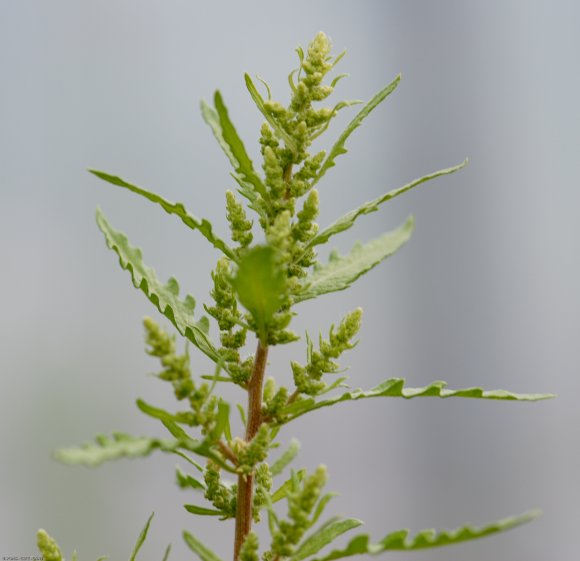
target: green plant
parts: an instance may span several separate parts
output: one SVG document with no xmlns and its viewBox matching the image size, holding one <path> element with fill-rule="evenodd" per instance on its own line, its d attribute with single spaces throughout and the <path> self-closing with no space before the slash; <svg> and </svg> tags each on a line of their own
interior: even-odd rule
<svg viewBox="0 0 580 561">
<path fill-rule="evenodd" d="M 269 86 L 264 100 L 249 75 L 245 76 L 246 87 L 265 120 L 260 133 L 263 174 L 257 173 L 234 127 L 220 93 L 216 91 L 213 107 L 202 101 L 202 115 L 231 164 L 238 192 L 258 222 L 254 224 L 236 193 L 226 192 L 226 213 L 231 233 L 231 244 L 217 236 L 208 220 L 195 218 L 184 207 L 102 171 L 91 171 L 100 179 L 144 197 L 195 230 L 223 254 L 212 273 L 212 303 L 203 307 L 219 329 L 219 344 L 210 336 L 210 319 L 195 314 L 195 300 L 189 295 L 180 298 L 178 282 L 173 278 L 162 284 L 154 270 L 144 264 L 141 252 L 97 210 L 97 222 L 109 246 L 118 256 L 121 267 L 130 273 L 134 286 L 141 290 L 186 341 L 185 352 L 178 351 L 176 338 L 150 318 L 144 319 L 147 353 L 160 361 L 159 379 L 171 384 L 176 399 L 185 405 L 179 412 L 169 412 L 138 399 L 137 406 L 143 413 L 160 421 L 168 431 L 168 438 L 134 437 L 123 433 L 97 437 L 96 442 L 56 452 L 62 462 L 94 466 L 114 458 L 146 456 L 156 449 L 182 457 L 193 473 L 176 470 L 179 487 L 200 491 L 207 504 L 184 506 L 191 513 L 235 520 L 234 561 L 257 561 L 260 556 L 258 538 L 251 528 L 265 515 L 272 539 L 261 555 L 264 561 L 329 561 L 359 554 L 430 548 L 466 541 L 509 529 L 535 517 L 535 511 L 477 528 L 466 526 L 451 532 L 423 531 L 411 538 L 406 530 L 396 531 L 373 543 L 365 533 L 355 536 L 342 549 L 323 550 L 338 537 L 362 524 L 355 518 L 334 518 L 318 524 L 331 495 L 324 492 L 326 468 L 322 465 L 309 475 L 304 469 L 292 470 L 285 481 L 274 483 L 299 451 L 294 439 L 276 461 L 268 463 L 281 427 L 310 412 L 345 401 L 381 397 L 400 397 L 408 399 L 421 396 L 533 401 L 548 398 L 550 394 L 516 394 L 501 390 L 485 391 L 479 388 L 449 390 L 443 381 L 421 388 L 408 388 L 403 379 L 389 379 L 370 390 L 349 390 L 337 360 L 355 345 L 363 310 L 353 310 L 316 342 L 306 333 L 306 359 L 290 362 L 294 385 L 288 388 L 265 376 L 270 348 L 300 339 L 290 328 L 296 304 L 344 289 L 403 246 L 412 234 L 414 223 L 412 217 L 395 230 L 362 245 L 356 244 L 346 256 L 333 252 L 326 263 L 318 263 L 316 248 L 352 226 L 359 217 L 378 210 L 382 204 L 425 182 L 461 169 L 466 162 L 423 177 L 355 209 L 320 231 L 318 227 L 319 197 L 316 185 L 346 151 L 345 143 L 356 128 L 399 85 L 399 76 L 364 105 L 330 149 L 311 155 L 308 151 L 314 139 L 324 133 L 338 112 L 361 101 L 343 101 L 321 109 L 315 104 L 328 98 L 344 74 L 325 84 L 324 79 L 345 53 L 331 57 L 329 39 L 320 32 L 305 51 L 298 49 L 299 68 L 290 73 L 291 101 L 287 107 L 272 99 Z M 216 392 L 223 383 L 235 384 L 247 398 L 247 406 L 237 405 L 245 434 L 235 437 L 230 424 L 231 405 Z M 205 354 L 216 365 L 213 373 L 192 375 L 188 344 Z M 39 548 L 47 560 L 63 559 L 57 544 L 42 530 L 38 536 Z M 204 561 L 218 561 L 218 557 L 189 532 L 183 533 L 186 544 Z M 249 335 L 257 340 L 255 355 L 243 354 Z M 150 517 L 133 553 L 134 559 L 148 531 Z M 264 241 L 254 243 L 256 225 L 263 231 Z M 276 505 L 282 500 L 288 505 L 284 515 Z M 191 435 L 190 428 L 200 431 L 198 438 Z M 204 466 L 191 457 L 201 456 Z"/>
</svg>

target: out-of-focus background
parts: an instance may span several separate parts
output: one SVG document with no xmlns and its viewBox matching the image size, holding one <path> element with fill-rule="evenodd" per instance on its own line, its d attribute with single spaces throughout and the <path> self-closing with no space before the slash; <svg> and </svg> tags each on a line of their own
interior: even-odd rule
<svg viewBox="0 0 580 561">
<path fill-rule="evenodd" d="M 361 203 L 421 175 L 471 158 L 468 168 L 393 201 L 335 240 L 341 251 L 397 226 L 412 212 L 417 220 L 415 235 L 405 249 L 360 280 L 352 290 L 300 305 L 294 328 L 315 333 L 360 304 L 366 310 L 360 345 L 344 357 L 354 385 L 369 388 L 384 378 L 403 376 L 415 387 L 442 378 L 453 387 L 481 386 L 524 392 L 556 392 L 558 400 L 533 404 L 460 400 L 373 400 L 316 412 L 282 431 L 286 441 L 294 434 L 304 443 L 298 465 L 328 464 L 331 489 L 340 492 L 329 511 L 362 518 L 375 539 L 398 528 L 452 528 L 468 521 L 478 524 L 541 506 L 545 515 L 534 523 L 501 536 L 437 551 L 389 555 L 384 558 L 437 561 L 507 559 L 513 561 L 576 560 L 580 497 L 578 336 L 580 332 L 579 54 L 580 4 L 573 1 L 367 1 L 219 2 L 116 0 L 4 0 L 0 5 L 0 286 L 2 297 L 0 329 L 0 555 L 34 555 L 36 531 L 41 526 L 57 537 L 68 557 L 76 547 L 82 558 L 126 559 L 150 511 L 157 513 L 141 559 L 160 559 L 168 541 L 174 544 L 173 560 L 194 558 L 181 541 L 182 528 L 196 534 L 225 559 L 230 557 L 232 524 L 194 518 L 180 506 L 202 500 L 178 489 L 173 481 L 176 458 L 156 455 L 147 460 L 119 461 L 94 470 L 61 466 L 49 458 L 52 450 L 116 430 L 139 434 L 164 434 L 156 424 L 136 411 L 135 398 L 173 407 L 170 389 L 150 375 L 158 365 L 143 353 L 141 318 L 155 312 L 106 248 L 93 220 L 96 206 L 139 247 L 163 280 L 173 273 L 200 304 L 208 301 L 209 271 L 218 256 L 200 237 L 150 204 L 90 177 L 85 168 L 103 169 L 186 204 L 194 214 L 211 219 L 225 236 L 224 190 L 233 186 L 227 162 L 199 114 L 198 103 L 219 88 L 251 153 L 258 154 L 257 133 L 261 118 L 244 88 L 243 71 L 268 79 L 277 99 L 288 100 L 286 75 L 298 63 L 293 49 L 325 29 L 338 51 L 349 48 L 338 70 L 352 76 L 341 82 L 334 99 L 369 98 L 401 71 L 404 79 L 398 89 L 349 140 L 349 151 L 321 182 L 322 225 Z M 289 381 L 288 359 L 304 357 L 302 343 L 273 353 L 272 372 Z M 329 146 L 356 109 L 338 117 L 321 145 Z M 208 372 L 209 365 L 195 358 L 196 372 Z"/>
</svg>

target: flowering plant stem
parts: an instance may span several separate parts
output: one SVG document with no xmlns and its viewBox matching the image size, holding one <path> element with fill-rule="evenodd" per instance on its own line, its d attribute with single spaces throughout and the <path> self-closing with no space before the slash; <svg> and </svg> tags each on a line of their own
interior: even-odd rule
<svg viewBox="0 0 580 561">
<path fill-rule="evenodd" d="M 201 493 L 207 503 L 183 505 L 191 515 L 235 519 L 233 561 L 311 561 L 332 561 L 355 555 L 430 548 L 467 541 L 510 529 L 536 517 L 535 511 L 478 527 L 464 526 L 450 532 L 426 530 L 410 537 L 408 530 L 393 530 L 376 543 L 366 534 L 357 534 L 341 549 L 328 550 L 335 539 L 363 524 L 359 519 L 337 517 L 318 523 L 334 493 L 324 493 L 328 470 L 322 464 L 309 474 L 306 469 L 292 470 L 273 488 L 275 478 L 279 478 L 298 453 L 299 445 L 294 439 L 273 463 L 270 458 L 281 428 L 299 417 L 346 401 L 376 398 L 450 397 L 510 401 L 538 401 L 552 396 L 548 394 L 522 394 L 477 388 L 450 390 L 440 380 L 421 388 L 407 387 L 403 378 L 389 378 L 370 390 L 350 389 L 339 362 L 344 354 L 355 347 L 362 320 L 362 308 L 351 310 L 314 341 L 307 331 L 302 337 L 290 329 L 297 305 L 350 287 L 356 280 L 396 253 L 411 237 L 415 222 L 411 216 L 400 226 L 341 255 L 333 250 L 327 262 L 318 261 L 317 249 L 384 204 L 414 188 L 463 168 L 465 162 L 421 177 L 363 204 L 319 230 L 319 183 L 346 151 L 346 140 L 399 85 L 399 75 L 361 107 L 328 151 L 310 152 L 313 141 L 326 132 L 338 112 L 362 102 L 345 100 L 323 108 L 319 104 L 330 97 L 343 75 L 324 81 L 345 53 L 333 57 L 329 38 L 321 31 L 305 50 L 298 47 L 298 68 L 289 73 L 290 101 L 286 106 L 272 99 L 270 87 L 265 83 L 265 100 L 248 74 L 244 79 L 250 95 L 265 120 L 260 130 L 261 173 L 256 170 L 230 118 L 220 91 L 215 93 L 213 106 L 202 101 L 201 113 L 231 165 L 237 192 L 226 191 L 226 212 L 231 242 L 219 237 L 208 220 L 196 218 L 184 206 L 108 173 L 92 170 L 96 177 L 150 201 L 200 235 L 221 254 L 211 275 L 213 286 L 204 308 L 209 317 L 197 315 L 195 299 L 190 295 L 180 296 L 180 286 L 174 277 L 163 283 L 124 234 L 112 226 L 99 209 L 96 218 L 108 247 L 116 253 L 121 267 L 129 273 L 133 284 L 175 328 L 172 334 L 149 317 L 144 320 L 146 352 L 161 363 L 157 378 L 169 385 L 181 407 L 179 411 L 168 411 L 139 399 L 136 404 L 141 411 L 162 424 L 169 434 L 167 438 L 128 435 L 123 433 L 97 437 L 95 442 L 55 452 L 61 462 L 94 466 L 121 457 L 144 457 L 156 450 L 179 456 L 192 472 L 176 469 L 177 484 L 189 493 Z M 270 348 L 304 339 L 304 356 L 286 365 L 293 382 L 288 387 L 265 375 Z M 230 414 L 235 408 L 219 394 L 220 383 L 234 384 L 247 393 L 247 407 L 237 404 L 242 421 L 243 436 L 234 436 Z M 64 560 L 56 542 L 42 529 L 38 534 L 38 546 L 46 561 Z M 222 561 L 195 536 L 185 530 L 183 540 L 201 561 Z M 193 371 L 199 366 L 191 363 L 189 344 L 215 364 L 214 374 Z M 266 516 L 271 539 L 261 552 L 258 536 L 251 528 Z M 149 531 L 150 517 L 129 560 L 134 561 Z M 186 339 L 185 353 L 179 352 L 176 338 Z M 261 228 L 261 243 L 254 243 L 254 229 Z M 256 354 L 249 354 L 248 347 L 257 339 Z"/>
</svg>

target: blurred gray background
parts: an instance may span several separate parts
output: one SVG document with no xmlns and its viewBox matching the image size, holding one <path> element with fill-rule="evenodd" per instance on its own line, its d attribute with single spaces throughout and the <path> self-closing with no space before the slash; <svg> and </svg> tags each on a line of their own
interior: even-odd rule
<svg viewBox="0 0 580 561">
<path fill-rule="evenodd" d="M 113 560 L 126 559 L 150 511 L 157 513 L 140 560 L 159 560 L 168 541 L 174 544 L 173 560 L 195 558 L 181 542 L 181 529 L 190 530 L 226 559 L 230 559 L 232 524 L 194 518 L 181 505 L 202 500 L 177 489 L 173 481 L 175 458 L 156 454 L 148 460 L 120 461 L 94 470 L 61 466 L 49 458 L 52 450 L 119 429 L 136 434 L 164 434 L 158 425 L 136 411 L 135 398 L 173 407 L 170 389 L 149 375 L 158 365 L 143 353 L 141 318 L 155 311 L 116 263 L 93 222 L 96 205 L 139 247 L 163 280 L 173 273 L 200 304 L 208 301 L 209 273 L 218 255 L 201 238 L 152 205 L 90 177 L 85 168 L 103 169 L 186 204 L 192 213 L 211 219 L 225 236 L 224 190 L 233 186 L 225 158 L 199 115 L 198 102 L 219 88 L 251 153 L 257 154 L 257 129 L 262 121 L 243 85 L 243 71 L 269 79 L 278 100 L 287 101 L 286 74 L 296 66 L 295 46 L 306 43 L 322 28 L 332 37 L 336 50 L 349 49 L 338 71 L 351 73 L 334 98 L 368 98 L 402 71 L 402 85 L 349 140 L 350 151 L 321 182 L 322 225 L 359 204 L 419 176 L 470 158 L 468 168 L 390 203 L 335 240 L 341 251 L 399 225 L 412 212 L 418 221 L 414 237 L 404 250 L 359 281 L 353 289 L 301 305 L 294 327 L 316 333 L 359 304 L 366 310 L 360 345 L 345 357 L 354 385 L 369 388 L 384 378 L 403 376 L 415 387 L 442 378 L 453 387 L 481 386 L 524 392 L 555 391 L 559 399 L 535 404 L 457 400 L 373 400 L 316 412 L 281 432 L 286 442 L 294 433 L 304 443 L 298 465 L 328 464 L 331 489 L 341 492 L 328 511 L 362 518 L 375 539 L 398 528 L 452 528 L 467 521 L 478 524 L 540 506 L 545 514 L 537 522 L 497 537 L 430 552 L 384 554 L 386 559 L 487 561 L 491 559 L 572 561 L 578 558 L 577 531 L 580 515 L 578 378 L 580 206 L 578 175 L 580 4 L 573 1 L 366 1 L 222 2 L 110 0 L 1 0 L 0 5 L 0 254 L 2 307 L 0 369 L 0 555 L 33 555 L 37 528 L 44 527 L 57 537 L 67 556 L 77 547 L 83 560 L 107 553 Z M 288 358 L 304 359 L 302 344 L 273 352 L 271 372 L 289 381 Z M 354 112 L 340 116 L 321 144 L 328 147 Z M 196 357 L 196 372 L 208 372 L 209 365 Z"/>
</svg>

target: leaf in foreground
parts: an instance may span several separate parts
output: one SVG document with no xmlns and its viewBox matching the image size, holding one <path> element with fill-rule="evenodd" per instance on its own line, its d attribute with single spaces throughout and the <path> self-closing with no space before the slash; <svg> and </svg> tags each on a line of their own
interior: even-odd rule
<svg viewBox="0 0 580 561">
<path fill-rule="evenodd" d="M 343 290 L 347 288 L 361 276 L 392 255 L 410 239 L 414 228 L 414 218 L 410 216 L 403 225 L 391 232 L 387 232 L 378 238 L 363 245 L 359 244 L 355 245 L 348 254 L 341 256 L 336 252 L 331 252 L 328 264 L 316 266 L 314 270 L 304 281 L 305 288 L 295 297 L 295 303 L 315 298 L 323 294 Z"/>
<path fill-rule="evenodd" d="M 207 318 L 202 318 L 198 321 L 194 320 L 195 299 L 188 294 L 183 301 L 179 297 L 179 283 L 172 277 L 165 285 L 160 282 L 154 270 L 143 263 L 142 252 L 131 244 L 125 235 L 111 226 L 108 222 L 100 209 L 97 209 L 97 223 L 104 235 L 108 246 L 118 255 L 120 266 L 125 270 L 129 271 L 134 286 L 142 291 L 161 313 L 167 317 L 179 332 L 190 340 L 194 345 L 215 362 L 220 361 L 220 356 L 208 337 L 209 325 Z"/>
<path fill-rule="evenodd" d="M 388 550 L 417 550 L 450 545 L 483 537 L 508 530 L 533 520 L 539 515 L 540 511 L 532 511 L 522 515 L 497 521 L 481 527 L 466 526 L 450 531 L 423 530 L 410 539 L 408 530 L 402 530 L 391 533 L 386 536 L 378 543 L 370 543 L 369 535 L 360 535 L 352 539 L 344 549 L 336 550 L 314 561 L 330 561 L 354 555 L 368 554 L 375 555 Z"/>
<path fill-rule="evenodd" d="M 418 388 L 405 387 L 405 378 L 393 378 L 385 381 L 368 391 L 357 389 L 320 401 L 310 398 L 295 402 L 283 410 L 288 416 L 284 422 L 288 422 L 304 414 L 317 409 L 334 405 L 340 402 L 379 397 L 400 397 L 408 399 L 419 397 L 437 397 L 444 398 L 455 397 L 494 400 L 519 401 L 536 401 L 553 398 L 555 394 L 545 394 L 541 393 L 531 394 L 522 394 L 514 393 L 503 390 L 495 390 L 487 391 L 477 387 L 456 390 L 446 389 L 447 383 L 442 381 L 436 381 L 427 386 Z"/>
<path fill-rule="evenodd" d="M 268 326 L 274 315 L 280 308 L 282 298 L 286 285 L 284 275 L 276 260 L 275 251 L 270 247 L 263 246 L 254 248 L 245 254 L 242 259 L 235 277 L 232 282 L 241 303 L 250 313 L 255 321 L 260 339 L 265 336 Z"/>
</svg>

